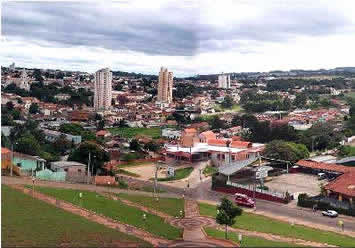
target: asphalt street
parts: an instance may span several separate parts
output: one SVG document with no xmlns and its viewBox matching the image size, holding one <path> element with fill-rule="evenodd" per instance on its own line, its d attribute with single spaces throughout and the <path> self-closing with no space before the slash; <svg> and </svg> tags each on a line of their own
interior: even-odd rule
<svg viewBox="0 0 355 248">
<path fill-rule="evenodd" d="M 351 231 L 355 231 L 355 217 L 344 216 L 340 216 L 336 218 L 325 217 L 321 215 L 321 210 L 314 213 L 311 209 L 299 208 L 295 206 L 290 206 L 285 204 L 256 199 L 256 210 L 271 213 L 278 216 L 284 217 L 290 221 L 295 220 L 301 220 L 314 223 L 315 225 L 318 224 L 331 227 L 337 227 L 337 223 L 340 219 L 344 222 L 344 226 L 347 230 Z M 219 201 L 221 197 L 226 196 L 232 200 L 233 200 L 233 196 L 211 190 L 211 180 L 208 180 L 201 183 L 196 189 L 192 189 L 191 192 L 193 197 L 199 200 Z"/>
</svg>

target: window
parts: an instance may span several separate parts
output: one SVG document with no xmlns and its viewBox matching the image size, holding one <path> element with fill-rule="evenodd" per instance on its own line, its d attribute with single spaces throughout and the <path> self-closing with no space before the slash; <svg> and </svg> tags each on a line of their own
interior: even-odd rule
<svg viewBox="0 0 355 248">
<path fill-rule="evenodd" d="M 222 154 L 222 160 L 225 160 L 225 156 L 226 155 Z"/>
<path fill-rule="evenodd" d="M 64 171 L 67 172 L 68 170 L 68 168 L 65 168 Z"/>
<path fill-rule="evenodd" d="M 82 170 L 80 169 L 78 169 L 78 172 L 82 172 Z"/>
</svg>

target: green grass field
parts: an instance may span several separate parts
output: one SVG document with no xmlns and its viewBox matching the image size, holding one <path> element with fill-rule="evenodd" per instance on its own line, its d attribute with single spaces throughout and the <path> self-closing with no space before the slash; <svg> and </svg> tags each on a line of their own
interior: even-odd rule
<svg viewBox="0 0 355 248">
<path fill-rule="evenodd" d="M 137 135 L 143 135 L 148 136 L 154 138 L 160 138 L 161 136 L 161 130 L 159 127 L 149 128 L 137 128 L 123 127 L 121 128 L 111 128 L 107 129 L 108 131 L 114 135 L 119 135 L 126 138 L 132 138 L 136 136 Z"/>
<path fill-rule="evenodd" d="M 100 195 L 98 195 L 94 192 L 55 188 L 37 187 L 36 189 L 42 193 L 46 194 L 82 207 L 116 220 L 141 228 L 151 233 L 172 240 L 182 238 L 182 230 L 172 226 L 164 221 L 164 219 L 160 217 L 140 210 L 122 203 L 122 202 L 109 199 Z M 79 192 L 83 193 L 82 201 L 79 198 Z M 146 221 L 143 220 L 143 214 L 146 214 Z"/>
<path fill-rule="evenodd" d="M 225 108 L 220 104 L 216 104 L 215 107 L 215 111 L 222 112 L 227 111 L 234 112 L 238 112 L 243 110 L 243 109 L 240 105 L 236 104 L 235 104 L 230 108 Z"/>
<path fill-rule="evenodd" d="M 2 183 L 1 188 L 2 197 L 1 206 L 2 210 L 1 217 L 2 223 L 1 230 L 2 246 L 6 247 L 54 247 L 58 246 L 75 247 L 91 247 L 112 246 L 120 244 L 124 246 L 125 242 L 136 243 L 143 247 L 152 245 L 133 236 L 128 235 L 88 220 L 80 216 L 70 213 L 41 201 L 16 190 L 12 189 Z"/>
<path fill-rule="evenodd" d="M 242 247 L 299 247 L 299 245 L 290 244 L 290 243 L 272 241 L 257 237 L 247 236 L 243 235 L 242 238 Z M 204 229 L 208 236 L 210 236 L 216 238 L 224 239 L 225 235 L 224 231 L 222 231 L 215 229 L 206 227 Z M 233 241 L 239 243 L 238 237 L 238 233 L 228 231 L 228 239 Z"/>
<path fill-rule="evenodd" d="M 315 229 L 300 225 L 296 225 L 292 226 L 289 223 L 280 221 L 270 218 L 263 216 L 250 213 L 243 212 L 242 215 L 237 217 L 235 225 L 232 227 L 261 232 L 276 234 L 281 236 L 297 238 L 305 240 L 313 241 L 322 243 L 326 243 L 343 247 L 353 247 L 355 243 L 355 238 L 353 237 L 347 236 L 332 232 Z M 199 203 L 200 213 L 201 215 L 210 216 L 215 218 L 216 214 L 216 206 L 211 205 L 203 203 Z"/>
<path fill-rule="evenodd" d="M 180 198 L 158 198 L 158 202 L 155 198 L 146 196 L 138 195 L 132 195 L 124 193 L 119 193 L 119 197 L 136 203 L 149 208 L 163 212 L 167 214 L 175 217 L 178 216 L 180 217 L 180 210 L 182 210 L 184 216 L 184 200 Z"/>
<path fill-rule="evenodd" d="M 183 179 L 189 176 L 193 170 L 193 168 L 191 167 L 186 167 L 188 168 L 183 168 L 175 170 L 175 174 L 173 177 L 161 178 L 156 179 L 159 181 L 171 181 Z"/>
<path fill-rule="evenodd" d="M 203 173 L 205 176 L 209 176 L 214 174 L 218 171 L 216 167 L 208 166 L 206 166 L 203 171 Z"/>
</svg>

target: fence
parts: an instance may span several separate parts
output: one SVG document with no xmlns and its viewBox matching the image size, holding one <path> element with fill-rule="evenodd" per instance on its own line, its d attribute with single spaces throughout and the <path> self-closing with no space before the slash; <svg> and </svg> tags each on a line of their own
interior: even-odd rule
<svg viewBox="0 0 355 248">
<path fill-rule="evenodd" d="M 36 172 L 36 178 L 40 179 L 40 180 L 57 181 L 65 181 L 66 177 L 66 172 L 53 172 L 50 170 L 47 169 L 43 170 Z"/>
<path fill-rule="evenodd" d="M 263 190 L 259 188 L 255 188 L 255 190 L 253 185 L 244 185 L 227 181 L 226 184 L 234 187 L 246 189 L 250 191 L 253 191 L 269 195 L 280 198 L 285 198 L 287 194 L 274 191 L 267 190 Z"/>
<path fill-rule="evenodd" d="M 108 185 L 108 184 L 112 185 L 116 184 L 115 177 L 109 176 L 95 176 L 94 181 L 95 184 L 100 185 Z"/>
</svg>

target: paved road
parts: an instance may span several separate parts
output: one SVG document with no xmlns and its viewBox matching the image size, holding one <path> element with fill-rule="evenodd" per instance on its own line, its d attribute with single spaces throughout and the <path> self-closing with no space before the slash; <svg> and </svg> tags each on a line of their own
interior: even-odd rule
<svg viewBox="0 0 355 248">
<path fill-rule="evenodd" d="M 312 209 L 299 208 L 295 206 L 291 206 L 283 204 L 257 199 L 256 202 L 256 208 L 257 212 L 266 212 L 281 217 L 286 220 L 290 220 L 292 219 L 301 221 L 305 221 L 309 222 L 314 223 L 315 227 L 317 225 L 321 225 L 325 226 L 332 227 L 339 229 L 337 226 L 337 223 L 341 218 L 344 222 L 345 229 L 350 231 L 355 232 L 355 217 L 341 216 L 337 218 L 333 218 L 325 217 L 321 215 L 320 211 L 313 213 Z M 211 180 L 209 180 L 201 183 L 197 189 L 191 189 L 194 198 L 200 200 L 207 200 L 211 201 L 218 202 L 221 197 L 226 196 L 226 194 L 221 193 L 209 190 L 211 189 Z M 232 200 L 231 196 L 228 197 Z"/>
</svg>

